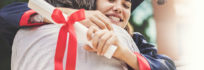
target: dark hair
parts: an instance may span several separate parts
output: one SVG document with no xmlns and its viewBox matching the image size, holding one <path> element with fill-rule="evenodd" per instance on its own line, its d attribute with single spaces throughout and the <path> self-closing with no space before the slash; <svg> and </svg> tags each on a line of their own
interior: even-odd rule
<svg viewBox="0 0 204 70">
<path fill-rule="evenodd" d="M 47 2 L 56 7 L 65 7 L 70 8 L 79 9 L 83 8 L 87 10 L 95 10 L 96 8 L 96 0 L 46 0 Z"/>
<path fill-rule="evenodd" d="M 87 10 L 96 10 L 96 0 L 46 0 L 47 2 L 56 7 L 65 7 L 70 8 L 79 9 L 83 8 Z M 134 34 L 133 33 L 133 29 L 131 25 L 130 24 L 129 22 L 125 28 L 130 35 Z"/>
</svg>

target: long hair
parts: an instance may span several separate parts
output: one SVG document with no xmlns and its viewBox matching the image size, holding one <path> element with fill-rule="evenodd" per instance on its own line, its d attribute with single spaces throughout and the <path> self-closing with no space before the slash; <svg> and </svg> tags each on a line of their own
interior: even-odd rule
<svg viewBox="0 0 204 70">
<path fill-rule="evenodd" d="M 83 8 L 87 10 L 96 10 L 96 0 L 46 0 L 47 2 L 56 7 L 64 7 L 76 9 L 79 9 Z M 125 28 L 125 29 L 131 36 L 133 33 L 134 32 L 132 27 L 130 23 L 129 22 Z"/>
<path fill-rule="evenodd" d="M 134 30 L 131 24 L 129 23 L 128 23 L 125 28 L 126 32 L 127 31 L 132 37 L 133 35 Z"/>
<path fill-rule="evenodd" d="M 46 0 L 47 2 L 56 7 L 64 7 L 76 9 L 80 9 L 83 8 L 87 10 L 95 10 L 96 8 L 96 0 Z"/>
</svg>

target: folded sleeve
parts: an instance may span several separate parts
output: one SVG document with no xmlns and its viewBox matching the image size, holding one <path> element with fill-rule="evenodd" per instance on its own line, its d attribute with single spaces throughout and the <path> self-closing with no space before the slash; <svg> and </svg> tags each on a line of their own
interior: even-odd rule
<svg viewBox="0 0 204 70">
<path fill-rule="evenodd" d="M 135 32 L 133 36 L 133 38 L 140 51 L 140 54 L 136 53 L 139 65 L 139 67 L 142 67 L 146 69 L 147 68 L 148 70 L 148 65 L 150 66 L 151 70 L 176 70 L 176 67 L 173 61 L 168 57 L 164 55 L 160 55 L 157 53 L 157 49 L 154 45 L 147 43 L 148 42 L 144 39 L 143 35 L 137 32 Z M 148 63 L 145 62 L 147 61 Z"/>
<path fill-rule="evenodd" d="M 0 47 L 3 48 L 8 48 L 9 46 L 9 49 L 12 45 L 13 39 L 15 35 L 15 34 L 19 28 L 20 26 L 19 27 L 19 22 L 21 18 L 21 17 L 24 13 L 26 11 L 30 9 L 27 7 L 27 3 L 19 2 L 17 3 L 13 3 L 3 7 L 3 8 L 0 9 L 0 43 L 1 43 Z"/>
<path fill-rule="evenodd" d="M 136 57 L 137 55 L 137 59 L 139 66 L 139 70 L 151 70 L 150 66 L 148 62 L 145 57 L 144 57 L 140 54 L 137 52 L 135 52 Z"/>
<path fill-rule="evenodd" d="M 16 28 L 20 27 L 19 23 L 23 14 L 27 11 L 30 10 L 27 6 L 27 3 L 21 2 L 16 2 L 11 4 L 10 4 L 4 7 L 0 10 L 0 17 L 2 21 L 3 21 L 0 25 L 3 25 L 9 28 L 11 27 L 15 27 Z"/>
<path fill-rule="evenodd" d="M 45 24 L 43 22 L 39 23 L 34 23 L 30 22 L 32 16 L 33 17 L 34 15 L 38 14 L 33 10 L 29 10 L 25 12 L 22 16 L 20 20 L 19 26 L 20 24 L 21 27 L 28 26 L 33 26 Z M 33 18 L 32 18 L 32 19 L 33 19 Z"/>
<path fill-rule="evenodd" d="M 17 2 L 10 4 L 6 6 L 0 10 L 0 16 L 3 21 L 4 19 L 4 23 L 5 23 L 7 24 L 2 24 L 0 25 L 4 25 L 8 27 L 16 27 L 16 28 L 20 27 L 29 26 L 40 25 L 44 24 L 42 22 L 40 23 L 31 23 L 30 20 L 31 17 L 37 14 L 34 10 L 32 10 L 29 8 L 28 7 L 27 3 L 21 2 Z"/>
<path fill-rule="evenodd" d="M 5 46 L 9 47 L 7 46 L 11 47 L 13 42 L 13 39 L 17 31 L 20 27 L 27 26 L 38 25 L 40 24 L 30 24 L 29 21 L 30 17 L 34 15 L 35 12 L 34 11 L 29 9 L 27 5 L 27 3 L 23 2 L 15 2 L 10 4 L 6 6 L 4 6 L 4 7 L 0 9 L 0 38 L 1 42 L 0 43 L 2 43 L 1 46 Z"/>
</svg>

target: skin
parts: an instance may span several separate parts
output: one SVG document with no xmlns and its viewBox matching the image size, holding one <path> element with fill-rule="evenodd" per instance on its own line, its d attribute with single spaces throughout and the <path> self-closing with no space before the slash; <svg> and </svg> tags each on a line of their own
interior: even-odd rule
<svg viewBox="0 0 204 70">
<path fill-rule="evenodd" d="M 110 45 L 114 45 L 118 47 L 116 51 L 113 56 L 114 57 L 120 60 L 125 62 L 131 67 L 136 70 L 139 70 L 139 68 L 136 55 L 132 52 L 130 51 L 128 47 L 121 45 L 121 44 L 118 39 L 114 33 L 112 28 L 110 24 L 115 24 L 123 28 L 126 26 L 129 20 L 131 12 L 131 2 L 127 0 L 97 0 L 96 4 L 97 6 L 96 10 L 87 10 L 85 11 L 86 19 L 80 22 L 88 28 L 89 28 L 87 35 L 87 38 L 91 41 L 94 48 L 91 48 L 87 45 L 84 46 L 84 49 L 91 52 L 96 52 L 99 56 L 103 56 L 104 54 L 107 50 Z M 60 9 L 66 14 L 69 15 L 78 10 L 75 9 L 67 8 L 57 8 Z M 49 21 L 45 19 L 43 20 L 47 23 L 49 23 Z M 92 37 L 93 33 L 95 35 Z M 117 19 L 120 18 L 120 21 Z"/>
<path fill-rule="evenodd" d="M 98 10 L 87 10 L 86 9 L 85 14 L 86 19 L 82 21 L 79 22 L 81 23 L 87 27 L 88 28 L 90 28 L 90 26 L 94 26 L 98 29 L 105 29 L 112 30 L 112 28 L 110 24 L 112 23 L 108 17 L 107 17 L 102 13 Z M 58 7 L 58 9 L 59 9 L 65 13 L 65 14 L 70 15 L 74 12 L 78 10 L 76 9 L 66 8 Z M 45 18 L 44 17 L 44 22 L 47 23 L 52 23 L 50 21 Z"/>
<path fill-rule="evenodd" d="M 91 48 L 87 45 L 86 44 L 85 48 L 87 51 L 96 52 L 99 56 L 103 56 L 104 54 L 107 50 L 110 45 L 114 45 L 118 47 L 118 48 L 114 54 L 113 57 L 114 57 L 123 61 L 127 63 L 128 65 L 137 70 L 139 70 L 139 68 L 136 55 L 132 52 L 129 49 L 129 48 L 122 45 L 121 44 L 116 36 L 113 32 L 114 31 L 106 29 L 100 30 L 98 30 L 95 26 L 91 26 L 88 31 L 88 32 L 87 36 L 90 41 L 92 41 L 92 44 L 94 48 Z M 131 2 L 126 0 L 97 0 L 96 4 L 97 6 L 97 10 L 98 10 L 106 16 L 110 20 L 112 24 L 115 24 L 123 28 L 125 28 L 129 20 L 130 16 L 131 6 Z M 118 18 L 116 19 L 117 18 L 112 18 L 114 17 L 113 16 Z M 93 33 L 95 35 L 92 37 Z M 120 21 L 117 19 L 120 18 Z"/>
</svg>

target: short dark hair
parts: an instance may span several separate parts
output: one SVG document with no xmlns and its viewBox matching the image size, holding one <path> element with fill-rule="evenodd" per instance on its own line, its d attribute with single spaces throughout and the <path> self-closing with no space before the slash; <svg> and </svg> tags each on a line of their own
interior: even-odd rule
<svg viewBox="0 0 204 70">
<path fill-rule="evenodd" d="M 96 8 L 96 0 L 46 0 L 47 2 L 56 7 L 66 7 L 70 8 L 79 9 L 83 8 L 87 10 L 95 10 Z"/>
</svg>

